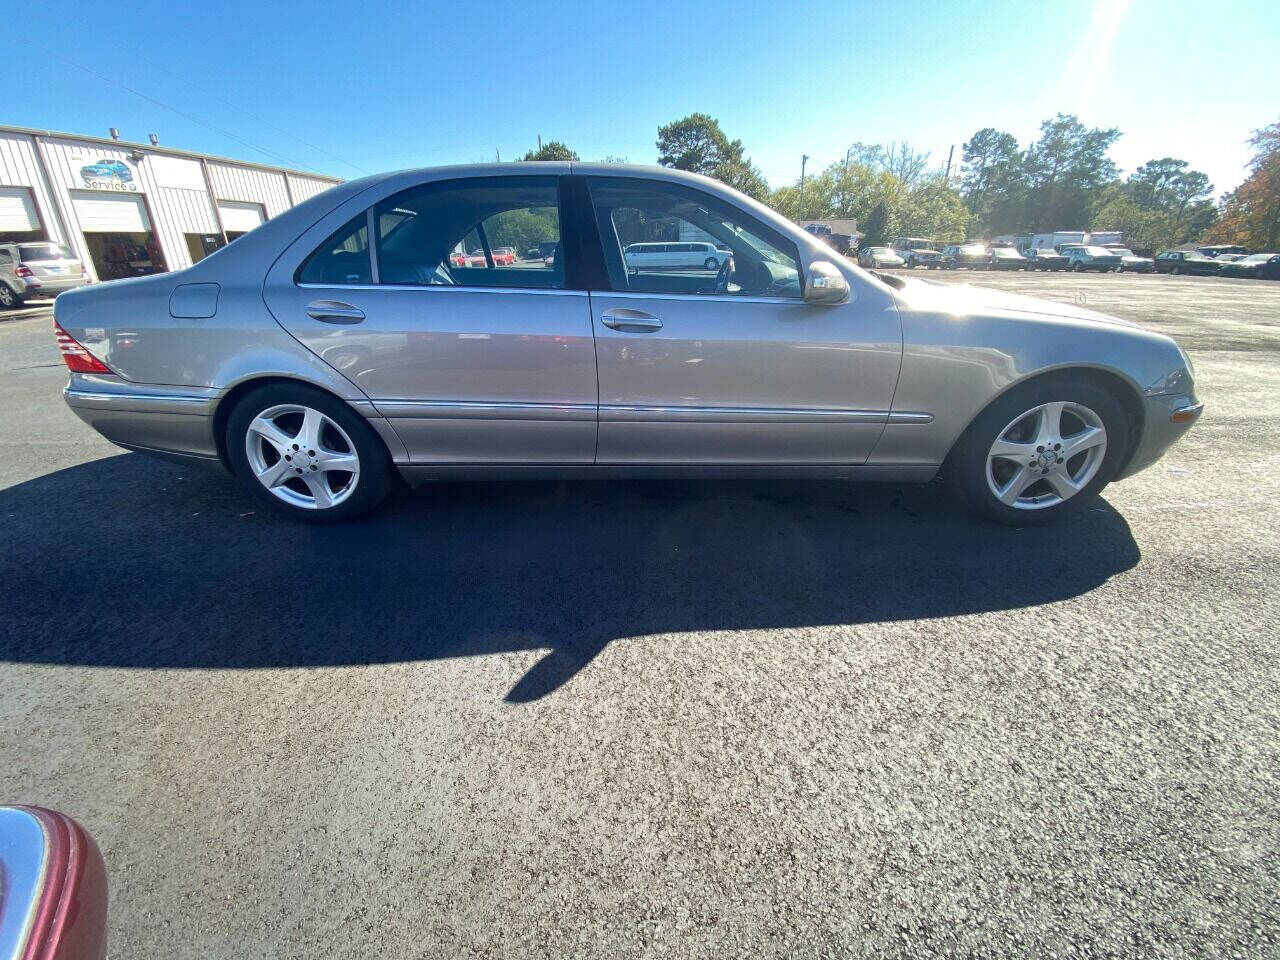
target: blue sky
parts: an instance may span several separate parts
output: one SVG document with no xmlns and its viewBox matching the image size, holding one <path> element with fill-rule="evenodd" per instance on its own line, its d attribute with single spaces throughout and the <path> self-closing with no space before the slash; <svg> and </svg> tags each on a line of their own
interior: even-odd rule
<svg viewBox="0 0 1280 960">
<path fill-rule="evenodd" d="M 542 137 L 565 140 L 587 160 L 612 155 L 652 164 L 657 126 L 696 110 L 712 113 L 776 187 L 797 177 L 803 153 L 812 171 L 841 158 L 850 142 L 908 141 L 941 163 L 978 128 L 991 125 L 1031 140 L 1042 120 L 1061 110 L 1125 133 L 1111 155 L 1126 170 L 1154 157 L 1176 155 L 1209 174 L 1219 193 L 1243 179 L 1249 131 L 1280 118 L 1280 19 L 1275 0 L 1233 0 L 1228 4 L 1163 0 L 1054 0 L 960 3 L 907 0 L 885 3 L 644 2 L 640 3 L 316 2 L 132 0 L 83 15 L 24 16 L 7 43 L 2 123 L 100 135 L 117 125 L 126 139 L 144 141 L 150 131 L 175 147 L 353 177 L 366 171 L 515 157 Z"/>
</svg>

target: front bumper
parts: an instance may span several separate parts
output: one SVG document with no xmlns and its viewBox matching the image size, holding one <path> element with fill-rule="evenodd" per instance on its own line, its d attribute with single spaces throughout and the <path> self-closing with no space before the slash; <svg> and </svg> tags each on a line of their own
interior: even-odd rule
<svg viewBox="0 0 1280 960">
<path fill-rule="evenodd" d="M 1161 458 L 1174 443 L 1184 435 L 1199 419 L 1203 411 L 1203 403 L 1193 394 L 1151 396 L 1144 398 L 1144 421 L 1143 430 L 1129 462 L 1123 467 L 1116 479 L 1124 479 L 1150 466 Z"/>
</svg>

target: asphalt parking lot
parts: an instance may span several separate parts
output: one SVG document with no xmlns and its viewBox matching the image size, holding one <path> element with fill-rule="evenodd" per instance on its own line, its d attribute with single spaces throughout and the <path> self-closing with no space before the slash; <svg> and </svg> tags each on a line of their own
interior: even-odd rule
<svg viewBox="0 0 1280 960">
<path fill-rule="evenodd" d="M 936 485 L 613 482 L 444 485 L 402 496 L 371 521 L 334 528 L 304 528 L 255 510 L 232 482 L 115 449 L 73 418 L 58 394 L 66 378 L 43 315 L 0 324 L 0 794 L 69 811 L 97 836 L 110 871 L 112 957 L 175 957 L 1276 956 L 1280 936 L 1280 284 L 1177 277 L 956 274 L 928 279 L 987 284 L 1111 312 L 1176 336 L 1192 356 L 1207 411 L 1200 425 L 1157 466 L 1115 487 L 1075 524 L 1027 531 L 987 526 L 956 512 Z"/>
</svg>

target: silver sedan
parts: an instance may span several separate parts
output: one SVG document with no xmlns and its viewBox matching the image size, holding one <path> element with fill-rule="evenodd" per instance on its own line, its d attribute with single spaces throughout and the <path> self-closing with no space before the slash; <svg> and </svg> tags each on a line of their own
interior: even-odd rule
<svg viewBox="0 0 1280 960">
<path fill-rule="evenodd" d="M 1201 412 L 1188 359 L 1172 339 L 1072 306 L 863 271 L 773 211 L 712 180 L 667 169 L 572 163 L 531 163 L 440 168 L 381 175 L 339 185 L 277 217 L 187 270 L 74 290 L 56 301 L 56 333 L 71 374 L 65 399 L 83 420 L 122 447 L 230 470 L 256 500 L 303 519 L 339 521 L 371 509 L 402 479 L 412 484 L 444 478 L 641 475 L 800 476 L 925 482 L 941 471 L 967 505 L 989 518 L 1015 524 L 1041 523 L 1080 511 L 1105 485 L 1152 464 Z M 629 263 L 623 252 L 635 243 L 710 244 L 731 252 L 715 271 Z"/>
</svg>

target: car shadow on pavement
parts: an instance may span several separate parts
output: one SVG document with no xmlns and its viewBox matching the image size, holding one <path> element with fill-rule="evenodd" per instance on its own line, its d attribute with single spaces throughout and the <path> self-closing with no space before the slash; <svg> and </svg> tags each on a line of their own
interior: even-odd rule
<svg viewBox="0 0 1280 960">
<path fill-rule="evenodd" d="M 506 695 L 510 702 L 530 702 L 564 685 L 613 640 L 653 634 L 870 623 L 956 616 L 1044 604 L 1081 595 L 1137 563 L 1140 553 L 1124 519 L 1103 500 L 1065 526 L 1011 530 L 970 519 L 945 496 L 940 486 L 794 481 L 600 481 L 439 484 L 404 493 L 368 520 L 337 526 L 309 526 L 256 509 L 232 480 L 126 453 L 0 489 L 0 661 L 133 668 L 248 668 L 371 664 L 541 649 L 550 651 Z"/>
</svg>

